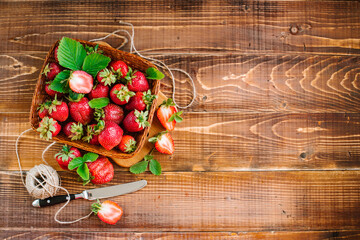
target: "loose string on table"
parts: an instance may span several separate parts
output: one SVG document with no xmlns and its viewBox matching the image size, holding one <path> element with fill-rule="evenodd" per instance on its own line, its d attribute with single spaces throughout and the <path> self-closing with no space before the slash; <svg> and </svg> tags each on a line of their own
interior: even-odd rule
<svg viewBox="0 0 360 240">
<path fill-rule="evenodd" d="M 62 221 L 58 220 L 58 216 L 63 209 L 69 204 L 70 200 L 70 194 L 67 189 L 61 186 L 61 182 L 60 177 L 57 173 L 55 169 L 50 166 L 45 159 L 45 154 L 56 142 L 50 144 L 43 150 L 42 155 L 42 161 L 46 164 L 41 164 L 34 167 L 27 174 L 26 181 L 25 183 L 19 155 L 18 146 L 19 141 L 22 135 L 33 129 L 30 128 L 22 132 L 18 137 L 16 141 L 15 148 L 22 182 L 25 187 L 32 196 L 36 198 L 40 198 L 53 197 L 57 193 L 58 189 L 65 191 L 67 195 L 67 202 L 61 207 L 57 211 L 54 216 L 54 220 L 60 224 L 71 224 L 77 222 L 90 216 L 93 213 L 91 212 L 87 215 L 72 221 Z M 36 176 L 40 176 L 44 181 L 40 181 Z M 43 188 L 41 189 L 37 188 L 39 184 Z M 38 185 L 35 185 L 34 181 L 38 184 Z M 27 177 L 30 175 L 31 179 Z"/>
<path fill-rule="evenodd" d="M 89 40 L 91 42 L 101 41 L 105 40 L 109 37 L 116 34 L 116 33 L 123 32 L 125 33 L 129 36 L 130 40 L 130 53 L 134 53 L 143 58 L 152 62 L 156 66 L 166 70 L 170 75 L 170 77 L 172 81 L 172 97 L 173 101 L 178 108 L 182 109 L 186 109 L 192 106 L 196 98 L 196 88 L 193 79 L 189 73 L 182 69 L 176 68 L 172 68 L 168 67 L 165 63 L 157 59 L 150 57 L 145 56 L 140 53 L 136 48 L 134 44 L 134 40 L 135 34 L 134 26 L 130 23 L 122 21 L 119 21 L 119 24 L 126 25 L 131 27 L 131 35 L 128 30 L 123 29 L 119 29 L 103 37 Z M 191 84 L 192 92 L 192 99 L 188 105 L 184 106 L 179 106 L 176 101 L 175 98 L 176 89 L 175 84 L 175 78 L 173 74 L 173 71 L 177 71 L 182 73 L 186 75 L 188 78 Z M 125 43 L 121 44 L 117 49 L 118 49 L 124 46 L 128 41 L 126 37 L 125 38 Z"/>
</svg>

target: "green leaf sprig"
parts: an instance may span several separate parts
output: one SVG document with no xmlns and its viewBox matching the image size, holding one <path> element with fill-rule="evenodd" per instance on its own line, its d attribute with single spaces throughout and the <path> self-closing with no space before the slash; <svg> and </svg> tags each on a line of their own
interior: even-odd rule
<svg viewBox="0 0 360 240">
<path fill-rule="evenodd" d="M 82 70 L 90 74 L 95 78 L 98 72 L 103 69 L 107 67 L 111 60 L 109 57 L 102 55 L 100 50 L 98 50 L 98 45 L 94 48 L 88 46 L 84 46 L 79 42 L 70 38 L 64 37 L 59 41 L 58 56 L 59 63 L 62 67 L 70 69 L 70 70 L 63 70 L 63 71 L 59 73 L 51 83 L 49 88 L 55 91 L 62 93 L 69 93 L 69 98 L 74 101 L 78 101 L 83 96 L 72 92 L 69 86 L 68 80 L 71 75 L 71 70 L 77 71 L 75 70 Z"/>
<path fill-rule="evenodd" d="M 105 107 L 109 104 L 110 101 L 109 98 L 105 97 L 103 98 L 98 98 L 92 99 L 92 100 L 88 102 L 89 106 L 94 109 L 99 109 Z"/>
<path fill-rule="evenodd" d="M 130 172 L 134 174 L 139 174 L 145 172 L 148 166 L 151 173 L 158 176 L 159 175 L 161 175 L 162 169 L 160 163 L 151 155 L 153 150 L 152 150 L 149 154 L 145 156 L 143 160 L 130 167 Z"/>
<path fill-rule="evenodd" d="M 149 79 L 160 80 L 164 78 L 164 74 L 157 69 L 152 67 L 151 67 L 146 70 L 146 78 Z"/>
<path fill-rule="evenodd" d="M 86 153 L 83 157 L 78 157 L 74 159 L 70 162 L 68 166 L 69 170 L 72 170 L 77 168 L 77 172 L 84 182 L 84 185 L 88 183 L 91 179 L 89 169 L 86 163 L 89 162 L 93 162 L 97 160 L 99 156 L 99 155 L 94 153 L 88 152 L 90 153 Z"/>
</svg>

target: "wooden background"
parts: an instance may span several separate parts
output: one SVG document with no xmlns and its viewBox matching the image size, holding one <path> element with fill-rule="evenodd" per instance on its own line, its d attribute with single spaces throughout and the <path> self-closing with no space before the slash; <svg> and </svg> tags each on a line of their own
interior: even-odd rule
<svg viewBox="0 0 360 240">
<path fill-rule="evenodd" d="M 7 239 L 103 239 L 290 239 L 360 239 L 360 66 L 360 3 L 356 1 L 246 1 L 226 0 L 208 1 L 172 0 L 150 1 L 14 1 L 0 0 L 0 209 L 0 237 Z M 128 21 L 135 25 L 137 49 L 150 56 L 158 57 L 171 66 L 185 69 L 194 76 L 198 94 L 195 103 L 184 115 L 185 119 L 173 133 L 177 152 L 172 157 L 156 154 L 163 167 L 163 174 L 157 177 L 150 174 L 132 175 L 126 169 L 117 167 L 114 179 L 109 185 L 123 183 L 143 178 L 149 181 L 148 187 L 134 194 L 112 198 L 124 207 L 125 215 L 116 226 L 106 225 L 94 217 L 72 225 L 59 225 L 52 218 L 58 207 L 35 209 L 31 207 L 32 199 L 21 184 L 14 148 L 16 137 L 29 126 L 28 117 L 32 96 L 41 65 L 51 44 L 64 35 L 87 40 L 100 37 L 119 28 L 118 20 Z M 35 133 L 29 133 L 22 139 L 20 148 L 23 166 L 28 169 L 39 163 L 39 155 L 49 142 L 40 141 Z M 90 204 L 83 199 L 71 203 L 62 215 L 62 219 L 70 220 L 87 214 Z M 177 101 L 184 105 L 190 101 L 191 95 L 189 84 L 182 75 L 177 75 Z M 74 193 L 84 189 L 72 172 L 60 172 L 64 186 Z M 46 156 L 53 167 L 57 166 L 52 155 L 61 147 L 58 143 Z M 107 41 L 115 47 L 126 41 L 120 34 Z M 165 79 L 161 89 L 167 96 L 171 96 L 171 82 Z"/>
</svg>

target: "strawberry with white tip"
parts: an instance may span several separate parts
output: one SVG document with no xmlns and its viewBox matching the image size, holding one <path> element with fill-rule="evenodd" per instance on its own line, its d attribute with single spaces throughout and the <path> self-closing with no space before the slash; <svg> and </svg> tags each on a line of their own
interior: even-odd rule
<svg viewBox="0 0 360 240">
<path fill-rule="evenodd" d="M 121 207 L 113 201 L 107 200 L 102 203 L 98 200 L 97 201 L 97 202 L 92 204 L 92 210 L 103 222 L 114 225 L 115 224 L 120 220 L 123 214 L 123 211 Z"/>
<path fill-rule="evenodd" d="M 170 134 L 166 131 L 159 133 L 158 135 L 149 139 L 149 142 L 154 143 L 155 143 L 155 148 L 161 153 L 171 155 L 173 154 L 175 149 L 174 144 L 174 142 Z"/>
<path fill-rule="evenodd" d="M 77 93 L 81 93 L 85 94 L 90 93 L 93 87 L 93 77 L 85 71 L 78 70 L 73 72 L 72 72 L 69 78 L 69 86 L 71 90 Z"/>
<path fill-rule="evenodd" d="M 184 112 L 180 111 L 179 113 L 175 105 L 175 104 L 171 98 L 169 98 L 163 102 L 160 106 L 157 111 L 157 116 L 160 122 L 166 129 L 166 130 L 170 131 L 174 130 L 176 123 L 178 123 L 182 121 L 183 120 L 181 116 L 181 115 Z"/>
</svg>

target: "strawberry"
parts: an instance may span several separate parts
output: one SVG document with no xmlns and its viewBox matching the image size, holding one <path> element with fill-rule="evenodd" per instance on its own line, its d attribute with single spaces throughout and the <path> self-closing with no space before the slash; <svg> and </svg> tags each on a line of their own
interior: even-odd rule
<svg viewBox="0 0 360 240">
<path fill-rule="evenodd" d="M 121 141 L 123 133 L 123 131 L 121 127 L 115 123 L 111 121 L 105 121 L 105 127 L 101 132 L 99 135 L 98 139 L 101 146 L 103 146 L 106 150 L 110 150 L 119 144 Z"/>
<path fill-rule="evenodd" d="M 56 62 L 59 62 L 58 57 L 58 50 L 59 46 L 58 45 L 55 49 L 54 54 Z"/>
<path fill-rule="evenodd" d="M 99 141 L 98 140 L 98 136 L 100 132 L 104 129 L 105 123 L 104 121 L 99 121 L 98 124 L 92 124 L 87 126 L 87 134 L 82 139 L 83 141 L 87 141 L 89 143 L 93 145 L 100 145 Z"/>
<path fill-rule="evenodd" d="M 126 131 L 127 130 L 129 132 L 137 132 L 143 130 L 145 127 L 150 126 L 149 122 L 147 122 L 148 116 L 148 111 L 142 112 L 144 111 L 139 112 L 138 110 L 133 110 L 135 111 L 132 111 L 127 115 L 123 121 L 123 125 Z"/>
<path fill-rule="evenodd" d="M 80 152 L 77 148 L 73 147 L 71 147 L 71 148 L 66 145 L 64 145 L 61 151 L 56 154 L 55 153 L 55 158 L 58 163 L 62 169 L 66 170 L 70 170 L 68 168 L 69 162 L 75 158 L 80 157 L 81 157 L 81 153 Z"/>
<path fill-rule="evenodd" d="M 131 97 L 135 95 L 135 93 L 131 91 L 129 91 L 127 87 L 122 84 L 117 84 L 111 89 L 110 93 L 110 97 L 113 102 L 119 105 L 123 105 L 127 103 Z"/>
<path fill-rule="evenodd" d="M 157 98 L 157 95 L 151 95 L 151 91 L 149 90 L 146 92 L 136 92 L 135 96 L 131 97 L 128 103 L 125 107 L 126 110 L 137 110 L 142 111 L 146 109 L 148 110 L 150 107 L 153 101 L 153 100 Z"/>
<path fill-rule="evenodd" d="M 106 68 L 102 70 L 97 74 L 97 78 L 98 82 L 106 86 L 114 84 L 116 81 L 117 80 L 115 74 Z"/>
<path fill-rule="evenodd" d="M 85 97 L 84 97 L 78 102 L 71 102 L 69 103 L 70 113 L 71 117 L 77 122 L 79 122 L 83 124 L 84 125 L 86 125 L 92 121 L 93 115 L 94 110 L 91 108 L 90 107 L 88 103 L 90 101 Z"/>
<path fill-rule="evenodd" d="M 110 161 L 106 157 L 102 156 L 100 156 L 93 162 L 88 162 L 86 163 L 89 169 L 89 171 L 92 177 L 91 178 L 91 182 L 94 184 L 103 184 L 108 182 L 112 180 L 114 175 L 114 170 L 113 166 Z"/>
<path fill-rule="evenodd" d="M 53 90 L 49 88 L 50 84 L 51 83 L 46 83 L 45 88 L 45 92 L 52 97 L 55 97 L 57 95 L 59 98 L 63 96 L 63 94 L 59 92 Z"/>
<path fill-rule="evenodd" d="M 48 113 L 48 109 L 51 105 L 51 101 L 47 101 L 39 105 L 38 109 L 37 107 L 39 117 L 42 119 L 46 116 L 47 116 L 49 112 Z"/>
<path fill-rule="evenodd" d="M 62 122 L 66 121 L 69 115 L 69 110 L 68 106 L 65 102 L 57 100 L 57 99 L 56 95 L 55 98 L 51 103 L 51 104 L 48 108 L 48 112 L 51 117 L 58 121 Z"/>
<path fill-rule="evenodd" d="M 80 123 L 72 122 L 68 122 L 63 129 L 63 131 L 68 138 L 71 138 L 71 140 L 80 140 L 82 137 L 84 133 L 83 130 L 83 125 Z"/>
<path fill-rule="evenodd" d="M 97 98 L 101 98 L 108 97 L 109 91 L 109 87 L 102 84 L 97 84 L 92 90 L 89 94 L 88 96 L 90 100 L 93 99 Z"/>
<path fill-rule="evenodd" d="M 50 63 L 46 65 L 44 69 L 42 74 L 44 74 L 49 80 L 53 80 L 60 71 L 61 73 L 61 66 L 59 64 L 55 63 Z"/>
<path fill-rule="evenodd" d="M 83 93 L 85 94 L 90 93 L 93 87 L 93 77 L 89 74 L 84 71 L 78 70 L 73 72 L 72 72 L 69 78 L 69 86 L 71 90 L 77 93 Z"/>
<path fill-rule="evenodd" d="M 149 139 L 149 142 L 155 143 L 155 147 L 159 152 L 170 155 L 174 153 L 175 148 L 174 147 L 174 142 L 170 134 L 166 131 L 160 133 L 156 136 Z"/>
<path fill-rule="evenodd" d="M 130 91 L 143 92 L 149 90 L 149 84 L 145 76 L 142 72 L 138 71 L 135 71 L 132 75 L 131 73 L 131 77 L 128 76 L 124 78 L 127 80 L 127 86 Z M 129 73 L 131 72 L 129 69 Z"/>
<path fill-rule="evenodd" d="M 123 152 L 128 153 L 132 152 L 136 150 L 136 143 L 135 138 L 129 135 L 124 135 L 119 145 L 119 149 Z"/>
<path fill-rule="evenodd" d="M 120 124 L 124 117 L 124 113 L 123 109 L 119 106 L 111 103 L 102 109 L 96 109 L 94 114 L 95 118 L 97 121 L 101 120 L 108 121 L 112 121 L 116 123 L 116 124 Z"/>
<path fill-rule="evenodd" d="M 120 220 L 122 215 L 123 215 L 123 211 L 121 207 L 113 201 L 107 200 L 102 203 L 101 204 L 99 200 L 97 200 L 97 202 L 92 204 L 92 210 L 103 222 L 114 225 L 118 221 Z"/>
<path fill-rule="evenodd" d="M 60 132 L 61 128 L 61 126 L 57 121 L 52 118 L 46 117 L 44 117 L 40 123 L 38 128 L 37 129 L 38 132 L 40 132 L 40 138 L 47 140 L 49 140 L 56 136 Z"/>
<path fill-rule="evenodd" d="M 114 61 L 109 64 L 110 69 L 111 69 L 117 74 L 119 78 L 124 78 L 128 73 L 129 69 L 127 65 L 127 64 L 122 61 Z"/>
<path fill-rule="evenodd" d="M 180 115 L 183 113 L 182 111 L 178 112 L 176 107 L 172 99 L 170 98 L 166 100 L 164 100 L 164 101 L 160 106 L 157 111 L 157 116 L 160 122 L 168 131 L 172 131 L 175 127 L 176 122 L 180 122 L 183 120 Z"/>
</svg>

